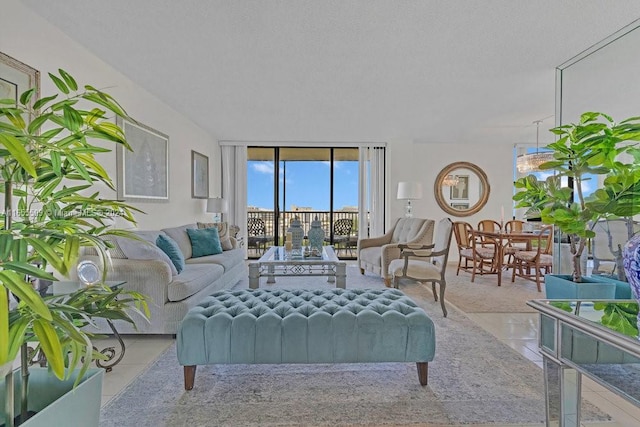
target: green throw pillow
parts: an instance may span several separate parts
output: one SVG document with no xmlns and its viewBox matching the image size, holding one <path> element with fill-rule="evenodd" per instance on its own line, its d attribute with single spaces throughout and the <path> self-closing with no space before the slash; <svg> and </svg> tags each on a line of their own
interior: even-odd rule
<svg viewBox="0 0 640 427">
<path fill-rule="evenodd" d="M 191 241 L 193 255 L 192 253 L 193 258 L 211 255 L 219 254 L 223 252 L 217 228 L 205 228 L 201 229 L 188 229 L 186 230 Z"/>
<path fill-rule="evenodd" d="M 172 262 L 176 268 L 178 275 L 182 272 L 185 266 L 185 261 L 184 256 L 179 248 L 178 244 L 171 238 L 167 236 L 163 235 L 159 235 L 156 241 L 156 245 L 164 252 L 165 252 Z"/>
</svg>

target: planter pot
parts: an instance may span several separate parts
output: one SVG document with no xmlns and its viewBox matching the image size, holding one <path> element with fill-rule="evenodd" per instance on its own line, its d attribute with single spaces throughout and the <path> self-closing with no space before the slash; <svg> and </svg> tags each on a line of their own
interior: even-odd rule
<svg viewBox="0 0 640 427">
<path fill-rule="evenodd" d="M 616 293 L 616 284 L 608 282 L 595 281 L 590 277 L 583 277 L 583 282 L 577 283 L 573 282 L 571 275 L 551 275 L 545 275 L 545 291 L 547 299 L 555 299 L 568 300 L 583 299 L 598 300 L 615 299 Z"/>
<path fill-rule="evenodd" d="M 0 378 L 4 378 L 13 368 L 13 364 L 14 362 L 13 360 L 0 365 Z"/>
<path fill-rule="evenodd" d="M 100 368 L 93 368 L 88 370 L 84 377 L 74 390 L 73 386 L 76 375 L 65 381 L 60 381 L 45 368 L 31 367 L 30 370 L 28 396 L 29 410 L 37 413 L 20 426 L 32 427 L 71 426 L 99 426 L 102 386 L 104 370 Z M 14 383 L 15 416 L 20 415 L 20 392 L 21 380 L 20 371 L 16 370 L 13 375 Z M 5 394 L 4 383 L 0 389 L 0 408 L 4 408 Z M 0 423 L 5 423 L 4 419 L 0 419 Z"/>
<path fill-rule="evenodd" d="M 632 294 L 630 284 L 627 282 L 621 281 L 615 278 L 605 275 L 594 275 L 590 276 L 590 280 L 599 282 L 608 283 L 612 283 L 616 286 L 615 295 L 615 299 L 632 299 L 634 298 Z"/>
<path fill-rule="evenodd" d="M 554 265 L 554 271 L 560 273 L 569 273 L 573 271 L 573 257 L 571 253 L 570 244 L 566 243 L 560 243 L 559 269 Z M 580 266 L 582 270 L 582 274 L 585 275 L 587 274 L 587 268 L 588 254 L 586 248 L 581 255 L 580 260 Z"/>
</svg>

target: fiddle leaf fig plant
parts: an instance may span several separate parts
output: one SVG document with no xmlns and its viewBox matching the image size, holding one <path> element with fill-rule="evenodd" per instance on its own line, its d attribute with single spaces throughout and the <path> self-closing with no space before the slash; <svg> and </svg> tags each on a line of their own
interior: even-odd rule
<svg viewBox="0 0 640 427">
<path fill-rule="evenodd" d="M 533 174 L 519 179 L 514 184 L 519 191 L 513 197 L 518 208 L 523 207 L 539 214 L 543 223 L 552 224 L 569 238 L 573 269 L 572 275 L 574 282 L 581 282 L 583 273 L 580 264 L 580 257 L 585 250 L 588 239 L 595 236 L 593 229 L 599 220 L 633 216 L 640 213 L 640 151 L 634 141 L 640 141 L 640 117 L 633 117 L 617 123 L 608 115 L 598 112 L 588 112 L 581 115 L 579 122 L 560 126 L 549 130 L 559 138 L 545 147 L 553 152 L 554 159 L 541 165 L 539 169 L 555 171 L 554 175 L 540 183 Z M 594 183 L 598 188 L 592 194 L 584 196 L 585 187 L 593 176 L 602 178 L 602 183 Z"/>
<path fill-rule="evenodd" d="M 96 158 L 98 154 L 111 151 L 108 145 L 128 147 L 123 131 L 113 122 L 115 115 L 129 117 L 112 96 L 89 85 L 81 87 L 69 73 L 59 69 L 57 74 L 48 74 L 58 92 L 34 101 L 37 88 L 31 88 L 20 95 L 18 102 L 12 99 L 0 99 L 0 176 L 4 183 L 0 191 L 4 192 L 5 209 L 1 216 L 4 225 L 0 232 L 0 366 L 12 362 L 23 343 L 35 340 L 45 356 L 52 372 L 59 378 L 68 377 L 78 365 L 85 372 L 93 358 L 91 334 L 81 328 L 99 317 L 124 320 L 132 323 L 132 311 L 148 315 L 145 297 L 135 292 L 99 285 L 84 289 L 62 298 L 43 297 L 32 285 L 33 279 L 54 280 L 70 275 L 78 260 L 80 249 L 85 246 L 95 247 L 103 262 L 104 267 L 108 266 L 108 235 L 128 236 L 126 231 L 109 228 L 114 214 L 134 224 L 133 212 L 137 210 L 120 201 L 102 198 L 97 188 L 115 189 L 112 180 Z M 11 295 L 19 302 L 12 308 Z"/>
</svg>

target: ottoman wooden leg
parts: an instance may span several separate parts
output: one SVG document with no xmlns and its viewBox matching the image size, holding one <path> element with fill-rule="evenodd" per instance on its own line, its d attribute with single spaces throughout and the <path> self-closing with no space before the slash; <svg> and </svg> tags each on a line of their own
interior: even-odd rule
<svg viewBox="0 0 640 427">
<path fill-rule="evenodd" d="M 428 363 L 426 362 L 416 362 L 419 380 L 419 381 L 422 386 L 426 386 L 428 382 Z"/>
<path fill-rule="evenodd" d="M 193 386 L 194 386 L 194 382 L 196 370 L 196 365 L 193 365 L 189 366 L 184 366 L 184 380 L 185 390 L 192 390 Z"/>
</svg>

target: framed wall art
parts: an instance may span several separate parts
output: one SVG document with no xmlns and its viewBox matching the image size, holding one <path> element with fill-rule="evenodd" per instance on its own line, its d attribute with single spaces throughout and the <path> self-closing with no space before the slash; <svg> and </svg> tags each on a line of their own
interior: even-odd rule
<svg viewBox="0 0 640 427">
<path fill-rule="evenodd" d="M 457 175 L 458 183 L 450 187 L 450 200 L 469 200 L 469 175 Z"/>
<path fill-rule="evenodd" d="M 201 199 L 207 199 L 209 194 L 209 175 L 208 173 L 209 165 L 208 157 L 202 154 L 192 150 L 191 153 L 191 158 L 192 198 Z"/>
<path fill-rule="evenodd" d="M 162 133 L 148 126 L 117 117 L 117 123 L 123 130 L 127 141 L 131 147 L 131 151 L 122 146 L 117 147 L 118 197 L 121 200 L 137 199 L 141 201 L 169 201 L 169 137 Z"/>
<path fill-rule="evenodd" d="M 35 102 L 40 97 L 40 75 L 39 71 L 1 52 L 0 53 L 0 99 L 12 99 L 17 103 L 21 94 L 28 89 L 35 87 L 37 91 L 31 99 L 31 103 Z"/>
</svg>

